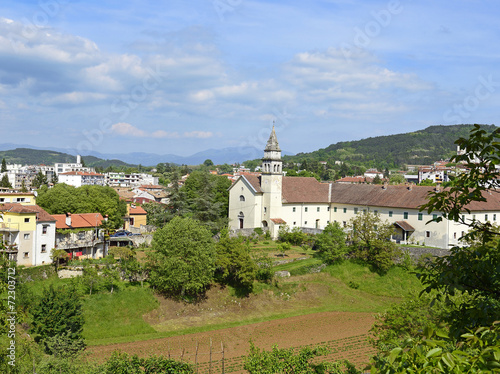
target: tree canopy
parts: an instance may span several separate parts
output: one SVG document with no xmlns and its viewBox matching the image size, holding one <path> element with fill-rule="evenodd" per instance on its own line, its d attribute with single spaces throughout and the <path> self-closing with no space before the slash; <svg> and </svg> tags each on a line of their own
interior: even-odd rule
<svg viewBox="0 0 500 374">
<path fill-rule="evenodd" d="M 154 233 L 152 244 L 152 251 L 148 258 L 150 270 L 150 283 L 160 292 L 174 296 L 195 296 L 205 291 L 214 278 L 216 255 L 215 244 L 209 231 L 196 220 L 189 218 L 175 217 L 166 225 Z"/>
<path fill-rule="evenodd" d="M 98 212 L 103 215 L 108 215 L 110 220 L 114 225 L 114 227 L 120 227 L 123 223 L 123 218 L 126 214 L 126 204 L 112 188 L 107 186 L 90 186 L 74 187 L 61 183 L 49 189 L 45 186 L 38 190 L 37 204 L 47 211 L 50 214 L 81 213 L 89 213 Z"/>
</svg>

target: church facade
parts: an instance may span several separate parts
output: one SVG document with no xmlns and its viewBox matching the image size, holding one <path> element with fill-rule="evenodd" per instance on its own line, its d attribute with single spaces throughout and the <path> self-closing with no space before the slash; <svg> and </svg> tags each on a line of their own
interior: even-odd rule
<svg viewBox="0 0 500 374">
<path fill-rule="evenodd" d="M 427 202 L 427 195 L 436 187 L 430 187 L 407 185 L 385 185 L 322 183 L 311 177 L 287 177 L 283 175 L 281 153 L 274 127 L 264 150 L 261 176 L 243 175 L 229 189 L 229 225 L 231 230 L 261 228 L 269 230 L 273 238 L 277 238 L 279 228 L 284 225 L 292 228 L 297 227 L 308 229 L 323 229 L 330 222 L 337 222 L 343 227 L 347 227 L 350 219 L 365 211 L 379 214 L 381 219 L 394 225 L 395 231 L 393 239 L 402 243 L 412 243 L 441 248 L 446 248 L 460 244 L 458 239 L 468 230 L 468 226 L 443 219 L 441 222 L 428 222 L 438 216 L 436 212 L 429 214 L 419 211 L 419 207 Z M 488 196 L 486 202 L 476 202 L 468 206 L 470 213 L 464 213 L 465 218 L 470 220 L 489 221 L 494 224 L 500 222 L 500 194 L 493 193 Z"/>
</svg>

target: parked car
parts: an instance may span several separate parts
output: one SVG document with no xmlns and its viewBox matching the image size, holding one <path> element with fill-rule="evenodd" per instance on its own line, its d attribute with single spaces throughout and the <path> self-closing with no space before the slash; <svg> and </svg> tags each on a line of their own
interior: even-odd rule
<svg viewBox="0 0 500 374">
<path fill-rule="evenodd" d="M 118 231 L 114 234 L 109 236 L 112 237 L 121 237 L 130 236 L 131 234 L 130 232 L 125 230 L 120 230 L 122 231 Z"/>
</svg>

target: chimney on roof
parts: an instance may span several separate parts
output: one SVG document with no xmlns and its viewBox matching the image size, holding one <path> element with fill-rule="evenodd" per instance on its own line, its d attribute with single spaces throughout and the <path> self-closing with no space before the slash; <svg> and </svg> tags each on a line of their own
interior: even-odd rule
<svg viewBox="0 0 500 374">
<path fill-rule="evenodd" d="M 382 188 L 382 189 L 386 190 L 388 186 L 388 182 L 386 181 L 384 181 Z"/>
<path fill-rule="evenodd" d="M 438 184 L 436 184 L 435 191 L 436 192 L 440 192 L 441 190 L 441 186 L 438 182 Z"/>
<path fill-rule="evenodd" d="M 72 221 L 71 220 L 71 213 L 67 212 L 69 213 L 66 213 L 66 215 L 65 222 L 67 226 L 71 226 Z"/>
<path fill-rule="evenodd" d="M 412 190 L 414 183 L 409 183 L 408 186 L 408 190 L 411 191 L 412 191 Z"/>
<path fill-rule="evenodd" d="M 104 221 L 108 221 L 108 215 L 105 215 L 104 217 Z"/>
</svg>

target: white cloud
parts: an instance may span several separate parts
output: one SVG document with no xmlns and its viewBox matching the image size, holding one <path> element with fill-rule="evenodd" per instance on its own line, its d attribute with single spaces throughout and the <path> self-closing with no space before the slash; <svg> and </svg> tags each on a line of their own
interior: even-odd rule
<svg viewBox="0 0 500 374">
<path fill-rule="evenodd" d="M 112 132 L 118 135 L 130 137 L 138 137 L 145 138 L 143 137 L 156 138 L 169 138 L 173 139 L 180 138 L 199 138 L 204 139 L 208 138 L 213 137 L 213 133 L 206 131 L 195 131 L 185 132 L 181 135 L 177 132 L 169 132 L 162 130 L 157 130 L 152 132 L 148 132 L 140 129 L 128 123 L 116 123 L 111 126 L 111 132 Z"/>
<path fill-rule="evenodd" d="M 127 136 L 140 137 L 144 137 L 148 136 L 146 132 L 135 127 L 128 123 L 116 123 L 111 126 L 111 131 L 119 135 Z"/>
<path fill-rule="evenodd" d="M 213 137 L 213 133 L 212 132 L 200 131 L 193 131 L 189 132 L 185 132 L 183 135 L 184 137 L 189 138 L 208 138 Z"/>
</svg>

